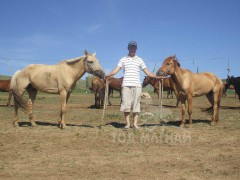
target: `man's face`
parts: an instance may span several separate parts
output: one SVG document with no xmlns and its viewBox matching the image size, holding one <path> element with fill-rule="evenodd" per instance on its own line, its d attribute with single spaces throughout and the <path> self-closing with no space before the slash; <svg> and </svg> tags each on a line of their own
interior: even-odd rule
<svg viewBox="0 0 240 180">
<path fill-rule="evenodd" d="M 129 50 L 129 54 L 131 57 L 135 56 L 135 55 L 137 48 L 136 46 L 131 46 L 127 49 Z"/>
</svg>

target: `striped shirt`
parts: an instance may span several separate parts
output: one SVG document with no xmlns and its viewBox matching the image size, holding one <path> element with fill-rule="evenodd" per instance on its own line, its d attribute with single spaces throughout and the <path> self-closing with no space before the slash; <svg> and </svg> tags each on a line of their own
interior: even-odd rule
<svg viewBox="0 0 240 180">
<path fill-rule="evenodd" d="M 126 57 L 121 58 L 118 64 L 118 66 L 122 69 L 123 69 L 124 76 L 123 80 L 122 87 L 129 86 L 141 87 L 140 75 L 140 71 L 145 69 L 146 67 L 145 63 L 143 61 L 140 57 L 136 56 L 132 57 L 128 56 L 124 56 Z"/>
</svg>

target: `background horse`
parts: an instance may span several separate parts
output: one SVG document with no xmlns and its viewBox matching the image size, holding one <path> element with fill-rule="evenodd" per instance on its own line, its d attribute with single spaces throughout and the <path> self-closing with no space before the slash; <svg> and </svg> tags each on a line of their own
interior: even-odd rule
<svg viewBox="0 0 240 180">
<path fill-rule="evenodd" d="M 150 84 L 154 87 L 154 91 L 156 91 L 159 98 L 159 82 L 160 80 L 155 79 L 148 76 L 145 76 L 144 80 L 143 81 L 142 86 L 143 88 L 147 86 L 149 84 Z M 169 80 L 171 79 L 169 78 L 165 78 L 163 81 L 163 91 L 167 91 L 167 98 L 171 98 L 173 97 L 172 92 L 173 92 L 173 88 L 172 88 Z"/>
<path fill-rule="evenodd" d="M 85 49 L 85 55 L 81 57 L 63 61 L 55 65 L 29 65 L 22 70 L 17 72 L 13 75 L 11 83 L 11 87 L 13 91 L 14 98 L 15 112 L 15 118 L 14 125 L 18 125 L 18 107 L 22 108 L 29 116 L 30 121 L 32 126 L 36 125 L 34 121 L 32 110 L 32 104 L 36 97 L 38 90 L 46 93 L 59 94 L 61 101 L 61 112 L 60 114 L 61 120 L 59 123 L 61 128 L 64 128 L 66 125 L 65 119 L 66 113 L 66 107 L 70 94 L 75 87 L 78 80 L 87 72 L 98 76 L 103 79 L 104 73 L 95 55 L 97 54 L 90 54 Z M 26 89 L 29 95 L 29 100 L 27 101 L 24 99 L 22 97 Z"/>
<path fill-rule="evenodd" d="M 176 87 L 174 91 L 174 88 L 175 86 L 171 80 L 171 78 L 164 78 L 163 81 L 163 91 L 167 91 L 167 98 L 171 97 L 170 96 L 170 94 L 173 98 L 172 93 L 173 92 L 174 92 L 177 99 L 176 107 L 178 106 L 179 102 L 178 96 L 177 94 Z M 143 81 L 142 87 L 144 88 L 145 87 L 149 84 L 151 84 L 154 88 L 154 89 L 157 93 L 159 99 L 159 81 L 161 84 L 161 81 L 150 77 L 149 76 L 145 76 L 144 80 Z"/>
<path fill-rule="evenodd" d="M 213 111 L 213 114 L 211 124 L 212 125 L 218 121 L 219 115 L 219 110 L 223 89 L 223 84 L 221 80 L 216 76 L 212 73 L 209 72 L 197 74 L 185 69 L 180 68 L 180 64 L 175 58 L 175 56 L 171 56 L 164 60 L 162 65 L 157 72 L 157 75 L 164 76 L 171 75 L 171 80 L 176 84 L 176 88 L 178 92 L 181 101 L 182 119 L 181 127 L 185 127 L 185 103 L 187 99 L 188 105 L 189 123 L 191 127 L 192 123 L 192 98 L 195 97 L 205 95 L 211 104 L 212 106 L 206 110 L 210 111 L 208 112 Z"/>
<path fill-rule="evenodd" d="M 104 80 L 99 78 L 100 77 L 94 76 L 92 80 L 92 84 L 91 89 L 94 93 L 95 101 L 95 108 L 100 108 L 100 106 L 103 106 L 104 101 L 105 89 L 105 85 Z"/>
<path fill-rule="evenodd" d="M 11 106 L 10 103 L 12 96 L 12 90 L 10 89 L 10 85 L 11 79 L 7 79 L 9 80 L 0 80 L 0 91 L 4 92 L 8 92 L 9 94 L 7 104 L 7 106 Z"/>
<path fill-rule="evenodd" d="M 97 77 L 94 77 L 92 81 L 92 86 L 91 90 L 94 91 L 95 101 L 95 107 L 97 108 L 101 108 L 99 107 L 104 105 L 103 104 L 105 93 L 105 89 L 106 85 L 104 80 Z M 110 96 L 109 96 L 112 92 L 114 90 L 118 91 L 120 94 L 121 97 L 121 87 L 123 79 L 123 77 L 119 78 L 110 77 L 109 79 L 108 77 L 109 88 L 108 97 L 108 101 L 109 105 L 113 105 L 112 104 L 110 101 Z"/>
<path fill-rule="evenodd" d="M 223 92 L 223 97 L 226 97 L 227 96 L 226 92 L 228 89 L 233 90 L 234 90 L 235 98 L 237 97 L 237 94 L 233 85 L 230 85 L 225 82 L 223 84 L 224 89 Z"/>
<path fill-rule="evenodd" d="M 225 88 L 228 89 L 229 86 L 232 85 L 234 86 L 235 91 L 238 95 L 239 101 L 240 99 L 240 77 L 236 77 L 236 78 L 232 76 L 228 76 L 228 78 L 226 80 L 226 84 Z"/>
<path fill-rule="evenodd" d="M 110 93 L 114 90 L 119 92 L 120 94 L 120 98 L 121 96 L 121 90 L 123 79 L 123 77 L 119 78 L 110 77 L 108 80 L 109 84 L 109 94 L 110 96 Z M 110 101 L 110 97 L 109 95 L 108 98 L 109 105 L 112 105 Z"/>
</svg>

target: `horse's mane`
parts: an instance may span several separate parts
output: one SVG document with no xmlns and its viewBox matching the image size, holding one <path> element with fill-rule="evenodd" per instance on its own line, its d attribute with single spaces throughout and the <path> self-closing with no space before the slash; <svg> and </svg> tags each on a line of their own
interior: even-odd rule
<svg viewBox="0 0 240 180">
<path fill-rule="evenodd" d="M 174 54 L 174 56 L 170 56 L 164 60 L 163 64 L 167 62 L 168 61 L 173 60 L 174 64 L 176 64 L 179 68 L 181 65 L 179 61 L 176 57 Z"/>
<path fill-rule="evenodd" d="M 79 57 L 66 60 L 61 61 L 60 63 L 74 64 L 74 63 L 78 62 L 86 57 L 87 56 L 83 56 Z"/>
<path fill-rule="evenodd" d="M 175 54 L 174 56 L 170 56 L 164 60 L 163 64 L 167 62 L 168 61 L 173 60 L 174 64 L 178 66 L 179 67 L 181 67 L 181 65 L 179 61 L 176 57 Z M 191 72 L 193 71 L 189 71 L 191 70 L 180 68 L 184 71 L 188 71 Z"/>
</svg>

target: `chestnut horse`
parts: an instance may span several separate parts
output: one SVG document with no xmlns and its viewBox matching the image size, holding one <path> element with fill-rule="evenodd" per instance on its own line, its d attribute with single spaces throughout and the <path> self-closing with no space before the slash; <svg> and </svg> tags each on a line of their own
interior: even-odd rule
<svg viewBox="0 0 240 180">
<path fill-rule="evenodd" d="M 94 93 L 95 101 L 95 108 L 100 108 L 100 106 L 104 106 L 103 105 L 105 90 L 105 85 L 104 80 L 99 78 L 100 77 L 94 76 L 92 80 L 92 85 L 91 89 Z"/>
<path fill-rule="evenodd" d="M 91 90 L 94 91 L 95 101 L 95 107 L 98 108 L 101 106 L 103 106 L 103 102 L 105 93 L 105 89 L 106 85 L 104 80 L 102 79 L 97 78 L 99 77 L 94 77 L 92 82 L 92 86 Z M 108 97 L 108 101 L 109 105 L 113 105 L 112 104 L 110 101 L 110 96 L 109 96 L 112 91 L 115 90 L 119 92 L 121 97 L 121 87 L 123 79 L 123 77 L 119 78 L 110 77 L 109 79 L 108 77 L 109 88 Z"/>
<path fill-rule="evenodd" d="M 119 78 L 110 77 L 108 80 L 109 84 L 109 94 L 110 96 L 110 93 L 114 90 L 119 92 L 120 94 L 120 98 L 121 96 L 121 88 L 123 80 L 123 77 Z M 109 106 L 110 105 L 112 105 L 110 101 L 110 99 L 108 95 Z"/>
<path fill-rule="evenodd" d="M 231 84 L 232 86 L 233 84 L 235 91 L 238 95 L 239 101 L 240 99 L 240 77 L 236 77 L 236 78 L 232 76 L 228 76 L 227 80 L 226 78 L 226 83 L 225 90 L 229 88 Z"/>
<path fill-rule="evenodd" d="M 9 80 L 0 80 L 0 91 L 4 92 L 8 92 L 9 94 L 7 104 L 7 106 L 11 106 L 10 102 L 12 97 L 12 90 L 10 89 L 10 85 L 11 79 L 7 79 Z"/>
<path fill-rule="evenodd" d="M 159 82 L 160 80 L 155 79 L 148 76 L 145 76 L 144 80 L 143 81 L 142 86 L 143 88 L 147 86 L 149 84 L 150 84 L 154 87 L 154 91 L 156 91 L 159 98 Z M 170 96 L 173 97 L 172 95 L 173 89 L 171 86 L 170 78 L 165 78 L 163 81 L 163 91 L 167 91 L 167 98 L 170 98 Z"/>
<path fill-rule="evenodd" d="M 180 67 L 180 63 L 175 59 L 175 56 L 171 56 L 164 60 L 162 65 L 157 72 L 157 75 L 162 76 L 166 76 L 170 75 L 172 81 L 176 84 L 176 88 L 178 92 L 181 101 L 182 119 L 181 127 L 185 127 L 185 103 L 187 99 L 188 104 L 189 126 L 193 125 L 192 124 L 192 98 L 195 97 L 205 95 L 212 106 L 205 110 L 213 112 L 211 123 L 211 125 L 215 124 L 218 120 L 219 116 L 219 109 L 222 95 L 223 91 L 223 84 L 221 80 L 216 76 L 212 73 L 209 72 L 196 74 L 188 70 L 184 69 Z"/>
<path fill-rule="evenodd" d="M 177 93 L 175 86 L 171 80 L 171 78 L 164 78 L 163 81 L 163 91 L 167 91 L 167 97 L 168 99 L 170 95 L 170 93 L 173 98 L 172 93 L 173 91 L 177 99 L 176 107 L 178 107 L 179 101 Z M 149 84 L 151 84 L 154 88 L 154 89 L 157 93 L 159 99 L 159 81 L 161 84 L 161 81 L 150 77 L 149 76 L 145 76 L 144 80 L 143 81 L 142 87 L 144 88 L 145 87 Z M 175 87 L 175 91 L 174 89 Z"/>
<path fill-rule="evenodd" d="M 36 125 L 34 121 L 32 110 L 32 105 L 36 97 L 38 89 L 39 90 L 46 93 L 59 94 L 61 101 L 61 111 L 60 113 L 61 121 L 58 122 L 61 128 L 67 127 L 66 126 L 65 118 L 66 114 L 66 108 L 68 100 L 72 91 L 75 87 L 77 82 L 86 72 L 97 75 L 101 78 L 104 77 L 104 73 L 95 55 L 97 54 L 91 54 L 85 50 L 84 56 L 76 58 L 63 61 L 55 65 L 29 65 L 22 70 L 15 73 L 12 78 L 11 83 L 11 89 L 13 90 L 15 110 L 15 120 L 13 124 L 16 126 L 18 125 L 18 107 L 22 108 L 29 116 L 29 120 L 32 126 Z M 22 97 L 26 89 L 29 95 L 29 100 L 27 101 Z"/>
</svg>

